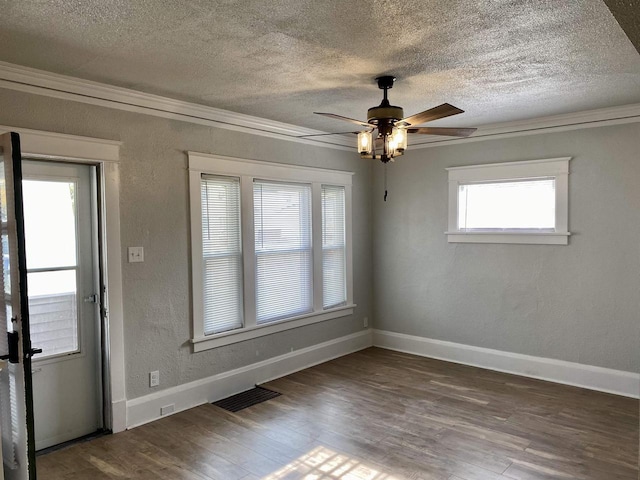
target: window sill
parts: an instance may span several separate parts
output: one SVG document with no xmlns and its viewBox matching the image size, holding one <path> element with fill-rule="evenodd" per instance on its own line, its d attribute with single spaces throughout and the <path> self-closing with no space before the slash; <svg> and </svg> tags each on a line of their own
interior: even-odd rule
<svg viewBox="0 0 640 480">
<path fill-rule="evenodd" d="M 554 245 L 567 245 L 570 234 L 569 232 L 529 232 L 525 233 L 519 232 L 463 232 L 456 231 L 452 232 L 445 232 L 449 243 L 485 243 L 508 244 L 531 244 Z"/>
<path fill-rule="evenodd" d="M 263 325 L 257 325 L 253 327 L 240 329 L 232 331 L 192 339 L 193 349 L 194 353 L 240 342 L 267 335 L 320 322 L 350 315 L 354 313 L 355 304 L 350 304 L 319 312 L 315 312 Z"/>
</svg>

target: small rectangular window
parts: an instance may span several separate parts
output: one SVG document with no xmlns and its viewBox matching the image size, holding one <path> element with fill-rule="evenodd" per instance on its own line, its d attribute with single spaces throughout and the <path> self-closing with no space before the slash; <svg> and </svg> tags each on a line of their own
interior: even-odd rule
<svg viewBox="0 0 640 480">
<path fill-rule="evenodd" d="M 322 185 L 322 236 L 323 242 L 322 249 L 323 277 L 323 308 L 327 309 L 346 304 L 346 247 L 345 224 L 345 187 Z"/>
<path fill-rule="evenodd" d="M 263 324 L 313 311 L 313 265 L 311 218 L 311 184 L 292 184 L 254 180 L 254 210 L 256 273 L 256 323 Z"/>
<path fill-rule="evenodd" d="M 201 188 L 204 307 L 204 334 L 213 334 L 241 328 L 243 324 L 243 277 L 240 208 L 240 178 L 208 175 L 202 175 Z"/>
<path fill-rule="evenodd" d="M 447 232 L 448 242 L 477 243 L 564 244 L 568 244 L 568 190 L 569 158 L 551 159 L 454 167 L 448 168 L 449 178 L 449 227 Z"/>
<path fill-rule="evenodd" d="M 468 231 L 509 231 L 528 230 L 544 232 L 553 232 L 555 228 L 555 178 L 540 178 L 534 179 L 493 182 L 460 184 L 458 191 L 458 229 Z"/>
</svg>

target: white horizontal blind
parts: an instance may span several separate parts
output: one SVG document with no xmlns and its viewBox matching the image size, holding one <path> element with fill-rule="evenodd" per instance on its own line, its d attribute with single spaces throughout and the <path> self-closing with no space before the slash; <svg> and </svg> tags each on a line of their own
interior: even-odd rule
<svg viewBox="0 0 640 480">
<path fill-rule="evenodd" d="M 17 364 L 6 364 L 5 368 L 0 371 L 0 410 L 0 414 L 2 453 L 3 463 L 11 468 L 17 467 L 16 448 L 16 443 L 19 438 L 19 430 L 20 420 L 18 411 L 16 386 L 16 374 L 21 365 Z M 0 472 L 3 466 L 0 465 Z"/>
<path fill-rule="evenodd" d="M 522 180 L 515 180 L 480 183 L 460 184 L 458 191 L 458 229 L 468 231 L 497 231 L 522 230 L 555 231 L 555 179 L 545 177 Z"/>
<path fill-rule="evenodd" d="M 335 307 L 346 303 L 346 250 L 345 227 L 345 187 L 323 185 L 321 197 L 322 201 L 322 235 L 323 294 L 323 305 L 324 309 Z"/>
<path fill-rule="evenodd" d="M 254 180 L 254 213 L 256 269 L 256 323 L 262 324 L 310 312 L 313 308 L 312 265 L 311 184 L 281 183 L 258 180 Z"/>
<path fill-rule="evenodd" d="M 240 178 L 232 177 L 202 175 L 201 186 L 203 267 L 204 329 L 205 335 L 218 333 L 243 327 L 243 292 L 240 193 Z"/>
</svg>

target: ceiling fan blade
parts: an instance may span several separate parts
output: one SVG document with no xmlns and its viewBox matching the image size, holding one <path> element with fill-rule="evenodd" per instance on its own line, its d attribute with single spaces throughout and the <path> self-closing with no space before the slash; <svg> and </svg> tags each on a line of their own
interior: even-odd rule
<svg viewBox="0 0 640 480">
<path fill-rule="evenodd" d="M 375 128 L 375 126 L 363 121 L 358 120 L 350 118 L 335 114 L 329 113 L 314 112 L 314 114 L 322 115 L 328 117 L 337 119 L 345 121 L 362 126 L 370 128 Z"/>
<path fill-rule="evenodd" d="M 396 122 L 396 126 L 409 125 L 419 125 L 431 121 L 446 117 L 463 113 L 464 111 L 447 103 L 446 103 L 430 109 L 405 118 Z"/>
<path fill-rule="evenodd" d="M 298 138 L 302 138 L 313 137 L 322 136 L 339 135 L 354 134 L 358 134 L 361 132 L 359 131 L 346 131 L 348 132 L 343 132 L 323 133 L 316 134 L 300 135 L 296 137 Z"/>
<path fill-rule="evenodd" d="M 452 136 L 459 137 L 467 137 L 474 133 L 478 129 L 474 128 L 455 128 L 433 127 L 420 127 L 418 128 L 407 128 L 408 133 L 414 133 L 432 135 Z"/>
</svg>

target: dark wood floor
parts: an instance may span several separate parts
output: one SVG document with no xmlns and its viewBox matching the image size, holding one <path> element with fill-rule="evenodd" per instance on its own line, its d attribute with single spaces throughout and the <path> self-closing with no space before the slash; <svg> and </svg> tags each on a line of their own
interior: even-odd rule
<svg viewBox="0 0 640 480">
<path fill-rule="evenodd" d="M 234 414 L 207 404 L 122 433 L 79 444 L 38 458 L 39 479 L 176 479 L 267 480 L 320 479 L 370 480 L 419 479 L 463 480 L 600 479 L 638 479 L 638 401 L 631 399 L 372 348 L 297 373 L 266 384 L 284 395 Z"/>
</svg>

